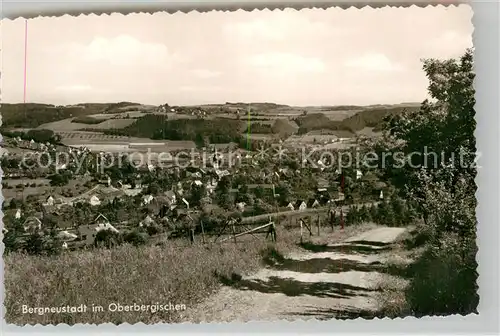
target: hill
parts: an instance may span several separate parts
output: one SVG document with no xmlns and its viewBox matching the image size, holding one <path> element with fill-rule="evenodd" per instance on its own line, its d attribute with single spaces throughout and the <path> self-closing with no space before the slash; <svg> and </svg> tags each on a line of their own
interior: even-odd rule
<svg viewBox="0 0 500 336">
<path fill-rule="evenodd" d="M 342 123 L 345 127 L 353 132 L 359 131 L 367 127 L 372 127 L 376 130 L 380 129 L 383 123 L 384 118 L 391 115 L 396 115 L 401 113 L 406 110 L 418 110 L 420 107 L 393 107 L 389 108 L 377 108 L 369 109 L 359 112 L 354 115 L 343 120 Z"/>
<path fill-rule="evenodd" d="M 324 129 L 348 132 L 353 134 L 368 127 L 372 128 L 376 131 L 380 130 L 386 117 L 392 115 L 396 115 L 401 113 L 406 110 L 418 110 L 420 106 L 393 106 L 385 108 L 386 107 L 369 108 L 359 112 L 341 121 L 334 121 L 330 119 L 322 113 L 314 113 L 298 117 L 296 121 L 300 128 L 298 133 L 303 134 L 316 130 Z"/>
<path fill-rule="evenodd" d="M 29 104 L 2 104 L 0 110 L 2 117 L 2 127 L 21 128 L 34 128 L 46 123 L 52 122 L 73 117 L 79 117 L 94 114 L 99 112 L 101 108 L 95 106 L 89 107 L 73 105 L 74 106 L 58 106 L 46 104 L 41 104 L 31 103 Z"/>
<path fill-rule="evenodd" d="M 191 140 L 196 142 L 201 145 L 206 137 L 212 143 L 220 143 L 239 142 L 241 138 L 241 129 L 245 122 L 239 120 L 222 118 L 206 119 L 178 119 L 170 120 L 164 115 L 159 115 L 151 114 L 139 118 L 132 124 L 122 129 L 113 129 L 104 131 L 105 134 L 121 135 L 157 139 L 180 140 Z"/>
<path fill-rule="evenodd" d="M 274 134 L 278 134 L 282 136 L 288 136 L 297 133 L 297 132 L 299 128 L 295 122 L 287 120 L 288 119 L 276 119 L 274 123 L 271 127 L 271 129 Z"/>
</svg>

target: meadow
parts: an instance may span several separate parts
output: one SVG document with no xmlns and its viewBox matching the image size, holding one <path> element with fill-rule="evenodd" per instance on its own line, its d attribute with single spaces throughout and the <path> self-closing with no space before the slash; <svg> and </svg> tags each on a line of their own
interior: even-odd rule
<svg viewBox="0 0 500 336">
<path fill-rule="evenodd" d="M 133 304 L 184 304 L 189 309 L 219 289 L 222 277 L 232 277 L 253 272 L 263 266 L 265 260 L 271 253 L 285 255 L 295 250 L 301 250 L 298 244 L 300 235 L 298 229 L 287 229 L 277 226 L 277 243 L 264 240 L 262 236 L 246 236 L 239 238 L 236 244 L 231 240 L 221 244 L 202 244 L 198 242 L 192 245 L 183 239 L 166 241 L 160 246 L 148 246 L 136 247 L 126 245 L 111 249 L 98 249 L 68 252 L 58 256 L 32 256 L 16 253 L 4 256 L 5 266 L 5 295 L 6 322 L 16 324 L 30 323 L 51 324 L 65 323 L 69 324 L 90 322 L 97 323 L 137 323 L 175 322 L 181 320 L 183 311 L 151 313 L 147 312 L 95 312 L 89 311 L 79 314 L 52 314 L 27 316 L 22 314 L 22 305 L 37 307 L 77 306 L 83 304 L 89 306 L 100 305 L 106 308 L 110 303 Z M 321 236 L 307 237 L 314 243 L 335 242 L 359 232 L 373 228 L 372 224 L 347 227 L 343 230 L 323 227 Z"/>
</svg>

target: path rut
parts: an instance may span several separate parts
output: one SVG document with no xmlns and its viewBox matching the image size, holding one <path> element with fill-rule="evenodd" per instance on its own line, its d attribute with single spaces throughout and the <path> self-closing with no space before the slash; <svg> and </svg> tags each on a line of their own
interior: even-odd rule
<svg viewBox="0 0 500 336">
<path fill-rule="evenodd" d="M 378 228 L 347 239 L 341 243 L 309 247 L 310 252 L 292 254 L 275 264 L 269 266 L 252 275 L 225 281 L 221 290 L 197 306 L 187 311 L 182 320 L 193 322 L 270 321 L 285 319 L 291 320 L 315 318 L 322 319 L 356 317 L 362 312 L 376 311 L 379 307 L 377 295 L 379 284 L 395 276 L 384 272 L 383 268 L 385 257 L 390 251 L 391 244 L 404 232 L 405 228 Z"/>
</svg>

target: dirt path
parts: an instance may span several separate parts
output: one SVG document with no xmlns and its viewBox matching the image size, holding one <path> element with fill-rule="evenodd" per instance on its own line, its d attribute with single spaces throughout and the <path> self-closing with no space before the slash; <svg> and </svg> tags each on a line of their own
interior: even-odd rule
<svg viewBox="0 0 500 336">
<path fill-rule="evenodd" d="M 384 255 L 390 254 L 390 245 L 406 230 L 401 228 L 378 228 L 350 238 L 341 243 L 319 246 L 310 245 L 309 252 L 291 254 L 276 264 L 269 266 L 250 276 L 226 281 L 221 290 L 199 305 L 187 311 L 181 320 L 199 323 L 215 321 L 223 322 L 238 321 L 272 321 L 282 319 L 292 320 L 313 318 L 322 319 L 355 316 L 361 312 L 378 310 L 377 289 L 381 281 L 388 281 L 393 276 L 383 272 Z"/>
</svg>

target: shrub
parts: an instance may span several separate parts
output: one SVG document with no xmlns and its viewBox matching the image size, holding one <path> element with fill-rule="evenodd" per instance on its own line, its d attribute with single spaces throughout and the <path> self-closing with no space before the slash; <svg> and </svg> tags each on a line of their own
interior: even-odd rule
<svg viewBox="0 0 500 336">
<path fill-rule="evenodd" d="M 148 234 L 144 232 L 140 232 L 139 230 L 135 229 L 133 230 L 128 232 L 123 235 L 123 241 L 127 243 L 129 243 L 135 246 L 138 246 L 146 244 L 148 240 Z"/>
<path fill-rule="evenodd" d="M 123 242 L 123 238 L 120 234 L 110 230 L 101 230 L 96 234 L 94 242 L 94 246 L 97 247 L 101 247 L 110 248 L 115 247 L 119 245 Z"/>
<path fill-rule="evenodd" d="M 476 244 L 474 239 L 465 239 L 454 235 L 443 240 L 440 244 L 429 249 L 423 255 L 412 267 L 415 275 L 406 293 L 407 300 L 413 312 L 417 317 L 425 315 L 440 315 L 477 313 L 477 306 L 479 301 L 477 280 Z"/>
</svg>

